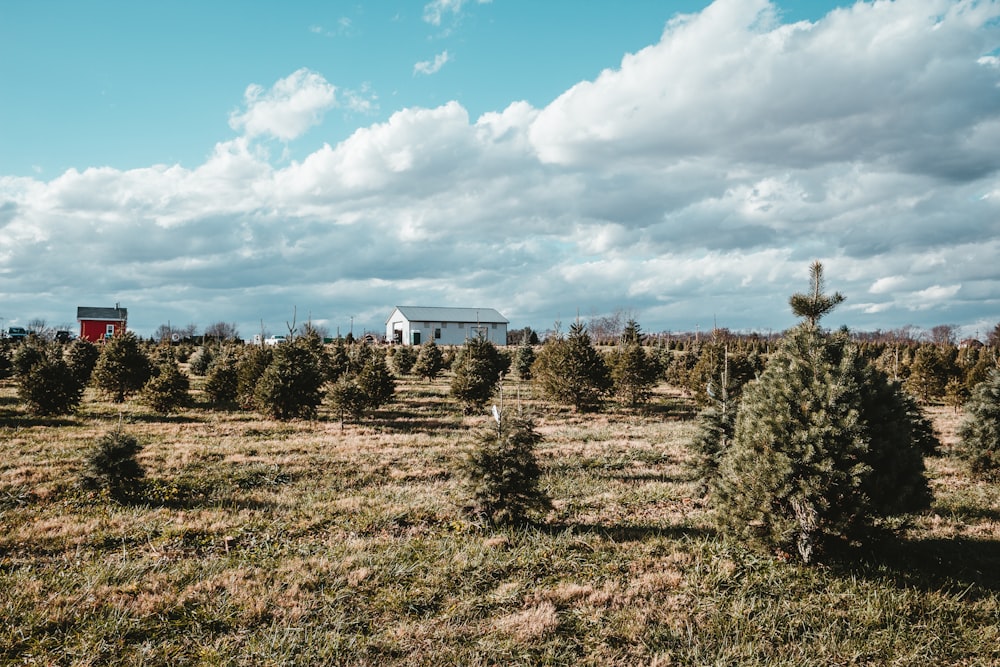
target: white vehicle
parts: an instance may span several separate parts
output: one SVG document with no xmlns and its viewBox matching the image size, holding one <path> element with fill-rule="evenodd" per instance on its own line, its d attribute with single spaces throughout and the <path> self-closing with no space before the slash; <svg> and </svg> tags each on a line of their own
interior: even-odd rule
<svg viewBox="0 0 1000 667">
<path fill-rule="evenodd" d="M 269 346 L 273 346 L 281 344 L 287 341 L 287 337 L 283 335 L 273 335 L 263 340 L 264 344 Z"/>
</svg>

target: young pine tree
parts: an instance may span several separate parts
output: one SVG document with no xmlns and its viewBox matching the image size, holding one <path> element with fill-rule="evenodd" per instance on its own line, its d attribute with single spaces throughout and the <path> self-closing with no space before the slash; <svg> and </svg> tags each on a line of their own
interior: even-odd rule
<svg viewBox="0 0 1000 667">
<path fill-rule="evenodd" d="M 492 396 L 504 370 L 504 363 L 495 345 L 490 341 L 483 338 L 475 337 L 466 341 L 453 366 L 454 375 L 450 387 L 450 394 L 461 403 L 466 413 L 471 413 L 481 410 Z"/>
<path fill-rule="evenodd" d="M 321 390 L 324 379 L 316 358 L 308 348 L 295 341 L 277 346 L 270 363 L 260 376 L 253 393 L 254 404 L 257 410 L 270 417 L 279 420 L 314 417 L 322 399 Z"/>
<path fill-rule="evenodd" d="M 92 375 L 92 381 L 97 388 L 110 397 L 113 402 L 121 403 L 127 397 L 141 390 L 152 374 L 150 362 L 140 346 L 138 338 L 130 331 L 107 339 L 103 344 Z"/>
<path fill-rule="evenodd" d="M 382 353 L 374 353 L 366 358 L 363 365 L 358 372 L 356 378 L 357 385 L 363 396 L 363 407 L 367 410 L 375 410 L 391 400 L 395 392 L 395 380 L 387 365 L 385 357 Z"/>
<path fill-rule="evenodd" d="M 1000 371 L 994 370 L 985 381 L 977 385 L 965 407 L 966 417 L 960 427 L 959 455 L 965 460 L 971 471 L 977 478 L 994 479 L 1000 476 Z"/>
<path fill-rule="evenodd" d="M 756 541 L 770 548 L 796 554 L 806 563 L 835 543 L 863 539 L 881 518 L 920 510 L 929 506 L 930 498 L 922 451 L 933 436 L 914 416 L 899 386 L 871 366 L 844 334 L 832 335 L 820 329 L 817 321 L 842 299 L 823 295 L 821 265 L 813 264 L 811 294 L 792 297 L 793 311 L 805 320 L 789 332 L 759 378 L 745 387 L 737 412 L 733 443 L 722 455 L 713 496 L 723 530 Z"/>
<path fill-rule="evenodd" d="M 147 381 L 142 390 L 140 397 L 143 402 L 157 412 L 163 414 L 167 414 L 180 409 L 187 405 L 189 401 L 189 394 L 190 382 L 187 376 L 179 370 L 176 363 L 171 360 L 160 365 L 156 374 Z"/>
<path fill-rule="evenodd" d="M 27 407 L 29 412 L 35 415 L 55 415 L 72 413 L 81 402 L 84 386 L 80 379 L 63 357 L 61 346 L 56 343 L 40 347 L 40 356 L 34 359 L 32 364 L 18 373 L 18 395 Z"/>
<path fill-rule="evenodd" d="M 469 513 L 484 520 L 491 525 L 516 525 L 525 523 L 533 513 L 543 512 L 551 507 L 551 502 L 540 486 L 541 476 L 535 453 L 541 438 L 530 419 L 523 417 L 509 417 L 498 412 L 497 423 L 491 424 L 477 435 L 474 447 L 462 464 L 467 491 L 472 500 Z"/>
<path fill-rule="evenodd" d="M 230 349 L 224 349 L 213 361 L 206 373 L 203 389 L 213 405 L 222 406 L 233 404 L 237 400 L 239 386 L 238 381 L 238 368 L 236 354 Z"/>
<path fill-rule="evenodd" d="M 412 371 L 417 360 L 417 353 L 414 348 L 408 345 L 403 345 L 395 348 L 395 353 L 392 358 L 392 363 L 393 369 L 397 375 L 401 376 L 408 375 Z"/>
<path fill-rule="evenodd" d="M 647 352 L 640 342 L 631 341 L 626 342 L 613 352 L 610 359 L 610 372 L 614 393 L 620 402 L 631 409 L 648 402 L 661 374 L 658 360 Z"/>
<path fill-rule="evenodd" d="M 536 358 L 534 347 L 529 342 L 529 338 L 525 336 L 516 351 L 513 360 L 513 368 L 519 379 L 526 381 L 530 381 L 532 377 L 531 370 Z"/>
<path fill-rule="evenodd" d="M 444 367 L 444 356 L 439 346 L 432 340 L 420 347 L 418 355 L 412 370 L 414 374 L 428 381 L 432 380 L 438 376 L 442 371 Z"/>
<path fill-rule="evenodd" d="M 78 478 L 80 486 L 85 489 L 105 491 L 113 498 L 120 500 L 130 499 L 138 493 L 145 471 L 135 457 L 143 448 L 135 437 L 118 429 L 102 436 L 88 454 Z"/>
<path fill-rule="evenodd" d="M 532 370 L 533 381 L 545 397 L 555 402 L 570 405 L 578 412 L 598 408 L 603 397 L 612 388 L 612 381 L 607 365 L 592 344 L 585 325 L 578 322 L 570 326 L 568 338 L 546 342 L 539 353 Z"/>
</svg>

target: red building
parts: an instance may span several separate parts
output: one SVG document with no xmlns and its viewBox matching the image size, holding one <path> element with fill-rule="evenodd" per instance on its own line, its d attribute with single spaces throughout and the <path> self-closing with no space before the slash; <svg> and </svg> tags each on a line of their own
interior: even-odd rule
<svg viewBox="0 0 1000 667">
<path fill-rule="evenodd" d="M 97 307 L 78 307 L 77 318 L 80 324 L 80 337 L 96 343 L 106 338 L 126 332 L 127 323 L 127 309 L 121 308 L 116 304 L 114 308 Z"/>
</svg>

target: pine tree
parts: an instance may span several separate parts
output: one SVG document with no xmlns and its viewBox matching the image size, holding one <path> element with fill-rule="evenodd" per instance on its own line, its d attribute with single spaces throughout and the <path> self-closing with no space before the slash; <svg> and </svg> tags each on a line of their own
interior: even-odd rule
<svg viewBox="0 0 1000 667">
<path fill-rule="evenodd" d="M 966 416 L 960 427 L 959 433 L 960 439 L 958 453 L 967 464 L 974 475 L 984 479 L 996 479 L 1000 474 L 1000 371 L 994 370 L 985 381 L 975 388 L 969 401 L 965 406 Z"/>
<path fill-rule="evenodd" d="M 466 413 L 471 413 L 482 409 L 492 396 L 504 370 L 504 364 L 495 345 L 489 340 L 477 337 L 467 340 L 456 360 L 453 368 L 454 374 L 450 387 L 450 394 L 461 403 Z"/>
<path fill-rule="evenodd" d="M 543 512 L 551 507 L 551 502 L 540 486 L 541 472 L 534 450 L 542 440 L 530 419 L 523 417 L 509 417 L 498 412 L 498 421 L 478 433 L 473 450 L 468 454 L 463 464 L 466 487 L 473 502 L 468 510 L 472 515 L 483 518 L 491 525 L 515 525 L 525 523 L 533 513 Z"/>
<path fill-rule="evenodd" d="M 90 382 L 92 373 L 100 354 L 98 347 L 92 342 L 83 338 L 76 338 L 67 348 L 65 354 L 68 365 L 82 386 L 86 386 Z"/>
<path fill-rule="evenodd" d="M 647 353 L 642 345 L 634 340 L 625 339 L 627 341 L 612 353 L 610 371 L 614 393 L 625 406 L 632 409 L 649 401 L 661 374 L 661 370 L 656 359 Z"/>
<path fill-rule="evenodd" d="M 789 332 L 760 377 L 746 386 L 738 408 L 733 443 L 723 454 L 713 495 L 723 529 L 783 551 L 796 552 L 806 563 L 836 541 L 863 539 L 880 518 L 927 508 L 931 499 L 922 456 L 934 437 L 926 422 L 916 418 L 900 387 L 867 362 L 845 334 L 830 335 L 819 328 L 818 319 L 843 299 L 824 296 L 818 283 L 822 267 L 813 266 L 812 306 L 795 311 L 807 319 Z"/>
<path fill-rule="evenodd" d="M 823 275 L 823 267 L 819 261 L 814 261 L 810 268 L 810 275 L 811 291 L 806 294 L 797 293 L 791 296 L 789 301 L 793 314 L 804 319 L 810 325 L 817 326 L 818 320 L 828 313 L 845 300 L 844 296 L 838 292 L 831 295 L 824 294 L 823 290 L 825 281 Z"/>
<path fill-rule="evenodd" d="M 356 378 L 345 374 L 329 387 L 327 394 L 332 407 L 338 415 L 342 425 L 346 418 L 360 419 L 364 413 L 368 398 L 359 386 Z"/>
<path fill-rule="evenodd" d="M 731 445 L 735 432 L 735 420 L 739 394 L 743 385 L 732 381 L 729 373 L 728 354 L 724 354 L 722 367 L 717 377 L 707 381 L 706 393 L 709 403 L 699 414 L 697 420 L 698 429 L 692 443 L 694 457 L 691 466 L 696 478 L 700 480 L 699 491 L 704 496 L 714 487 L 718 480 L 719 463 Z"/>
<path fill-rule="evenodd" d="M 227 349 L 218 355 L 209 367 L 206 374 L 203 389 L 213 405 L 224 406 L 234 403 L 237 399 L 239 386 L 237 361 L 236 356 L 232 349 Z"/>
<path fill-rule="evenodd" d="M 162 414 L 171 413 L 187 405 L 189 401 L 189 393 L 190 383 L 188 377 L 179 370 L 175 362 L 169 361 L 160 365 L 156 374 L 148 380 L 141 392 L 141 400 L 155 411 Z"/>
<path fill-rule="evenodd" d="M 530 372 L 536 358 L 534 347 L 529 342 L 529 338 L 526 336 L 522 338 L 522 343 L 518 347 L 514 356 L 513 363 L 514 370 L 520 380 L 530 381 L 532 376 Z"/>
<path fill-rule="evenodd" d="M 606 364 L 601 356 L 592 345 L 585 325 L 578 322 L 571 325 L 568 337 L 547 342 L 542 348 L 532 369 L 533 381 L 540 389 L 543 396 L 558 403 L 571 405 L 577 412 L 599 407 L 603 397 L 612 387 L 611 377 Z"/>
<path fill-rule="evenodd" d="M 64 359 L 60 345 L 37 343 L 33 352 L 18 360 L 25 365 L 30 357 L 32 363 L 26 368 L 20 369 L 18 375 L 18 395 L 33 415 L 55 415 L 72 413 L 81 402 L 84 386 L 77 375 Z M 29 344 L 25 343 L 21 349 L 26 349 Z"/>
<path fill-rule="evenodd" d="M 202 345 L 190 356 L 188 361 L 190 372 L 198 376 L 202 376 L 206 375 L 211 365 L 215 358 L 215 353 L 212 348 L 206 345 Z"/>
<path fill-rule="evenodd" d="M 395 392 L 395 381 L 387 366 L 384 355 L 376 353 L 371 355 L 365 360 L 364 364 L 357 374 L 357 385 L 362 393 L 364 409 L 375 410 L 390 401 Z"/>
<path fill-rule="evenodd" d="M 103 344 L 92 375 L 92 381 L 98 389 L 110 397 L 112 401 L 120 403 L 143 387 L 151 375 L 151 366 L 135 334 L 129 331 L 109 338 Z"/>
<path fill-rule="evenodd" d="M 131 499 L 138 491 L 145 472 L 136 458 L 142 447 L 136 438 L 117 429 L 102 436 L 85 459 L 84 467 L 79 476 L 79 485 L 86 489 L 103 490 L 113 498 L 120 500 Z"/>
<path fill-rule="evenodd" d="M 240 355 L 236 365 L 237 375 L 237 401 L 242 409 L 251 410 L 255 408 L 255 392 L 260 379 L 271 363 L 274 356 L 272 348 L 259 345 L 251 345 L 245 347 Z"/>
<path fill-rule="evenodd" d="M 400 376 L 407 375 L 413 370 L 417 357 L 417 352 L 410 345 L 403 345 L 395 348 L 395 353 L 392 358 L 392 363 L 395 373 Z"/>
<path fill-rule="evenodd" d="M 421 346 L 416 360 L 412 370 L 416 375 L 428 381 L 432 380 L 438 376 L 442 371 L 444 367 L 444 361 L 443 354 L 439 346 L 432 340 Z"/>
<path fill-rule="evenodd" d="M 321 388 L 324 380 L 316 358 L 308 348 L 293 341 L 276 347 L 272 360 L 261 375 L 253 392 L 254 404 L 257 410 L 275 419 L 287 420 L 299 417 L 304 418 L 313 418 L 322 399 Z"/>
</svg>

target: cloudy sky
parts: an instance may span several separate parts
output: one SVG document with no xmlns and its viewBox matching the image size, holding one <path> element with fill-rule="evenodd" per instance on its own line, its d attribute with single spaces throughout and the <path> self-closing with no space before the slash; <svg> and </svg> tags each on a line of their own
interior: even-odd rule
<svg viewBox="0 0 1000 667">
<path fill-rule="evenodd" d="M 865 2 L 604 0 L 568 1 L 492 0 L 207 3 L 44 0 L 0 3 L 0 315 L 4 327 L 38 318 L 75 327 L 76 306 L 125 306 L 132 329 L 149 336 L 160 324 L 235 322 L 246 337 L 261 329 L 281 333 L 296 312 L 331 329 L 380 330 L 394 305 L 494 307 L 519 326 L 549 329 L 553 323 L 628 311 L 649 331 L 705 330 L 714 324 L 740 330 L 780 330 L 794 323 L 787 296 L 807 287 L 809 262 L 823 261 L 829 286 L 848 299 L 825 323 L 865 330 L 956 324 L 983 335 L 1000 320 L 1000 2 L 927 0 Z"/>
</svg>

